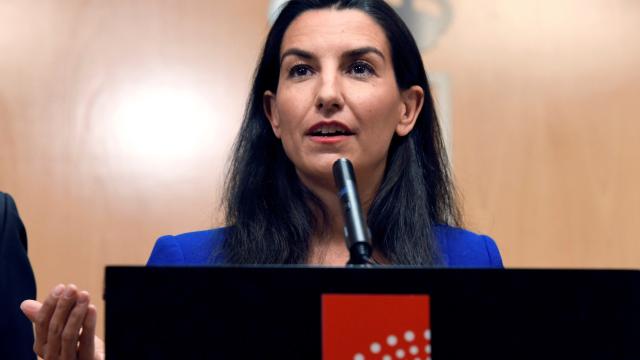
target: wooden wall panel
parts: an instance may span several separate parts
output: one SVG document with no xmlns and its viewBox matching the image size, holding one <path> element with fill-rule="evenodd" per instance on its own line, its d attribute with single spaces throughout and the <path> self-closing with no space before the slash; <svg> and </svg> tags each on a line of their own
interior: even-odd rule
<svg viewBox="0 0 640 360">
<path fill-rule="evenodd" d="M 0 3 L 0 189 L 14 195 L 27 227 L 30 241 L 30 254 L 38 283 L 39 294 L 43 296 L 58 282 L 73 282 L 90 291 L 102 311 L 101 297 L 103 269 L 106 264 L 144 264 L 157 236 L 209 228 L 222 220 L 217 203 L 226 157 L 238 127 L 257 54 L 267 29 L 266 2 L 248 2 L 186 1 L 65 1 L 16 1 Z"/>
<path fill-rule="evenodd" d="M 425 55 L 430 69 L 449 73 L 452 79 L 454 114 L 454 155 L 455 171 L 464 196 L 469 227 L 494 235 L 500 246 L 508 266 L 586 267 L 640 267 L 640 243 L 634 227 L 640 217 L 640 190 L 634 185 L 640 183 L 640 112 L 636 104 L 640 94 L 640 44 L 635 37 L 640 25 L 640 4 L 632 1 L 556 1 L 552 2 L 495 0 L 478 2 L 455 2 L 455 21 L 435 50 Z"/>
<path fill-rule="evenodd" d="M 41 296 L 58 282 L 74 282 L 99 298 L 105 264 L 143 264 L 157 236 L 207 228 L 220 223 L 222 216 L 217 204 L 228 151 L 237 130 L 259 48 L 266 31 L 266 1 L 51 1 L 0 1 L 0 190 L 14 194 L 30 236 L 30 252 Z M 448 74 L 451 81 L 455 172 L 464 200 L 469 228 L 495 237 L 509 266 L 560 267 L 640 267 L 640 247 L 634 225 L 640 217 L 640 160 L 640 123 L 637 103 L 640 92 L 640 43 L 635 38 L 640 25 L 640 3 L 630 0 L 562 0 L 550 2 L 498 0 L 470 1 L 455 0 L 453 23 L 435 48 L 425 53 L 428 70 Z"/>
</svg>

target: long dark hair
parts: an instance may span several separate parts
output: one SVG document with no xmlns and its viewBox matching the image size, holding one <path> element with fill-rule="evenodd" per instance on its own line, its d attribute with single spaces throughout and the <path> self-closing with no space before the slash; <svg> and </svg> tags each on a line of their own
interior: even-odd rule
<svg viewBox="0 0 640 360">
<path fill-rule="evenodd" d="M 322 219 L 318 220 L 312 207 L 326 213 L 322 204 L 298 179 L 294 166 L 285 154 L 280 140 L 275 137 L 263 109 L 263 95 L 267 89 L 275 93 L 278 87 L 280 50 L 284 34 L 292 21 L 305 11 L 326 8 L 362 10 L 373 18 L 384 30 L 391 47 L 393 66 L 399 89 L 407 89 L 414 85 L 420 86 L 425 92 L 424 104 L 413 129 L 406 137 L 393 136 L 389 152 L 385 173 L 379 190 L 368 211 L 367 220 L 372 233 L 373 245 L 386 259 L 395 264 L 438 265 L 441 259 L 433 227 L 440 224 L 459 226 L 461 222 L 449 169 L 449 165 L 420 52 L 408 28 L 391 7 L 382 0 L 291 0 L 284 6 L 269 33 L 256 70 L 252 90 L 246 106 L 243 122 L 235 143 L 225 188 L 226 221 L 229 227 L 221 250 L 227 262 L 235 264 L 292 264 L 308 262 L 311 235 L 326 225 Z"/>
</svg>

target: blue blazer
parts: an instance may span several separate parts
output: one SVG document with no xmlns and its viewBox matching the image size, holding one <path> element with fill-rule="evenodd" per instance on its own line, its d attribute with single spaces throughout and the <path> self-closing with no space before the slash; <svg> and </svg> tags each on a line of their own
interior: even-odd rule
<svg viewBox="0 0 640 360">
<path fill-rule="evenodd" d="M 153 249 L 147 265 L 152 266 L 191 266 L 214 265 L 224 263 L 224 256 L 221 252 L 221 245 L 224 240 L 227 228 L 217 228 L 217 229 L 187 233 L 175 236 L 163 236 L 158 239 Z M 463 229 L 446 226 L 435 226 L 437 240 L 440 246 L 445 266 L 456 268 L 502 268 L 503 264 L 499 251 L 495 243 L 490 237 L 473 233 Z"/>
</svg>

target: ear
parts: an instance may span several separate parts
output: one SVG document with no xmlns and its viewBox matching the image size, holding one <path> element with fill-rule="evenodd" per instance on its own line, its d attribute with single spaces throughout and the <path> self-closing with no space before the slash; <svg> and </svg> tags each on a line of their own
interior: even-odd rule
<svg viewBox="0 0 640 360">
<path fill-rule="evenodd" d="M 396 134 L 399 136 L 406 136 L 413 128 L 422 108 L 424 100 L 424 90 L 419 86 L 415 85 L 407 89 L 402 91 L 401 96 L 402 103 L 400 120 L 396 127 Z"/>
<path fill-rule="evenodd" d="M 278 114 L 275 103 L 276 101 L 276 94 L 269 90 L 266 90 L 263 96 L 263 110 L 266 116 L 269 121 L 275 136 L 280 139 L 280 126 Z"/>
</svg>

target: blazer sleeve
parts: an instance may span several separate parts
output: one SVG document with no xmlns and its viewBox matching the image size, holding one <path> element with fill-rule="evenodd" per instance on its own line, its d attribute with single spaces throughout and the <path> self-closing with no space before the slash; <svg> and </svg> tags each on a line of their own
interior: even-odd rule
<svg viewBox="0 0 640 360">
<path fill-rule="evenodd" d="M 494 240 L 488 236 L 474 233 L 465 229 L 446 226 L 438 226 L 435 230 L 441 249 L 445 266 L 453 268 L 503 268 L 503 265 L 500 253 Z"/>
<path fill-rule="evenodd" d="M 221 251 L 221 246 L 226 236 L 227 228 L 216 229 L 197 231 L 176 235 L 163 236 L 158 239 L 153 249 L 147 264 L 149 266 L 198 266 L 215 265 L 224 263 L 224 257 Z"/>
<path fill-rule="evenodd" d="M 147 266 L 157 266 L 180 265 L 185 263 L 184 254 L 175 236 L 167 235 L 159 238 L 156 242 L 147 263 Z"/>
<path fill-rule="evenodd" d="M 501 255 L 497 246 L 494 240 L 488 236 L 484 235 L 482 237 L 486 250 L 489 261 L 489 268 L 503 268 L 504 266 L 502 260 Z"/>
</svg>

